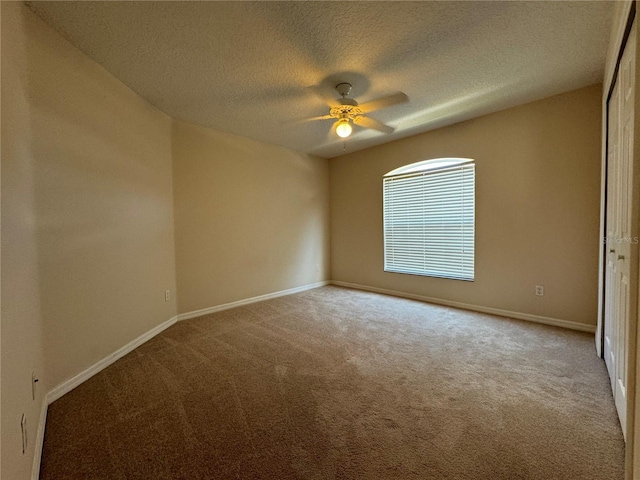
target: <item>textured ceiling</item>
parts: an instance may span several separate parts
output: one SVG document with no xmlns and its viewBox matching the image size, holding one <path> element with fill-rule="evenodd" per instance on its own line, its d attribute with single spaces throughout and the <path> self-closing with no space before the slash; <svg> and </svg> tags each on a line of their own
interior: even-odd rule
<svg viewBox="0 0 640 480">
<path fill-rule="evenodd" d="M 332 157 L 361 149 L 601 81 L 609 33 L 613 3 L 600 1 L 468 2 L 441 1 L 413 2 L 267 2 L 152 2 L 29 2 L 30 7 L 43 19 L 128 86 L 171 117 L 325 157 Z M 339 97 L 332 87 L 343 80 L 353 83 L 352 95 L 361 103 L 401 91 L 407 94 L 410 102 L 374 112 L 370 116 L 397 129 L 392 135 L 355 127 L 354 133 L 345 143 L 331 131 L 332 120 L 301 122 L 304 118 L 327 114 L 329 103 Z"/>
</svg>

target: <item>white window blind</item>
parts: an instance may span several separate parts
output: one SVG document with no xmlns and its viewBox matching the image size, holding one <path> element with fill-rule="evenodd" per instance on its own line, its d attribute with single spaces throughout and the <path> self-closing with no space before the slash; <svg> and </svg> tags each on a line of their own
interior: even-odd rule
<svg viewBox="0 0 640 480">
<path fill-rule="evenodd" d="M 410 166 L 392 172 L 383 179 L 384 253 L 384 271 L 466 280 L 474 280 L 475 168 L 475 163 L 462 158 L 457 165 L 430 170 L 427 162 L 423 162 L 425 169 L 418 171 Z"/>
</svg>

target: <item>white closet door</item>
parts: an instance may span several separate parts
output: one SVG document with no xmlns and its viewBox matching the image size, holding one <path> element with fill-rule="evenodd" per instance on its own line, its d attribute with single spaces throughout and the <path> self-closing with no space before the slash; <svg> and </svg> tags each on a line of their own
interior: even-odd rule
<svg viewBox="0 0 640 480">
<path fill-rule="evenodd" d="M 623 432 L 626 436 L 628 362 L 627 347 L 629 339 L 630 290 L 631 201 L 633 168 L 635 61 L 636 28 L 634 24 L 621 60 L 618 77 L 609 104 L 609 116 L 607 180 L 607 243 L 606 247 L 607 261 L 605 276 L 605 360 L 611 378 L 614 397 Z"/>
</svg>

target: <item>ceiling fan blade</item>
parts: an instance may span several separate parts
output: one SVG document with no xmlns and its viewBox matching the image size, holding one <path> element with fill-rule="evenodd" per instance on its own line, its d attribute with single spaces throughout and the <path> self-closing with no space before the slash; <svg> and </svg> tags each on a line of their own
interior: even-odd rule
<svg viewBox="0 0 640 480">
<path fill-rule="evenodd" d="M 364 113 L 368 113 L 377 110 L 394 105 L 408 102 L 409 100 L 408 96 L 401 92 L 384 97 L 368 102 L 359 105 L 360 110 Z"/>
<path fill-rule="evenodd" d="M 284 123 L 291 124 L 297 124 L 306 123 L 312 121 L 321 120 L 325 120 L 335 118 L 330 115 L 325 115 L 321 116 L 318 116 L 300 119 L 292 120 Z"/>
<path fill-rule="evenodd" d="M 328 114 L 326 115 L 312 117 L 302 120 L 303 121 L 325 120 L 335 118 Z"/>
<path fill-rule="evenodd" d="M 392 133 L 394 130 L 394 128 L 383 124 L 375 120 L 368 117 L 362 116 L 358 116 L 353 119 L 354 123 L 365 128 L 373 129 L 385 133 Z"/>
</svg>

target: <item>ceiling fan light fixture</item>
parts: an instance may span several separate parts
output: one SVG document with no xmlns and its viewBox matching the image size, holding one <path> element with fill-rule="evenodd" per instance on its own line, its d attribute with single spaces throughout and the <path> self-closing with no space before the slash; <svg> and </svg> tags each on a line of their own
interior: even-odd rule
<svg viewBox="0 0 640 480">
<path fill-rule="evenodd" d="M 348 119 L 344 118 L 341 118 L 336 124 L 336 132 L 338 136 L 342 138 L 346 138 L 350 136 L 352 132 L 352 127 L 350 124 Z"/>
</svg>

